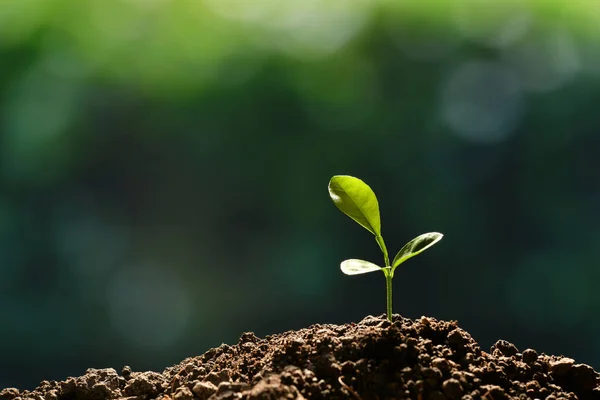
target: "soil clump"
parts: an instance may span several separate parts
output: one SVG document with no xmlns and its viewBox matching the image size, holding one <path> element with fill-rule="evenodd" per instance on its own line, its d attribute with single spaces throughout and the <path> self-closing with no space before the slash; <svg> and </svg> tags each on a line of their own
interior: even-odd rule
<svg viewBox="0 0 600 400">
<path fill-rule="evenodd" d="M 98 400 L 109 399 L 132 400 L 180 400 L 341 399 L 372 400 L 395 399 L 433 400 L 510 399 L 600 399 L 600 375 L 591 367 L 566 357 L 540 354 L 531 349 L 520 351 L 512 344 L 503 340 L 496 342 L 489 352 L 482 351 L 476 341 L 454 321 L 439 321 L 433 318 L 409 319 L 396 315 L 390 323 L 384 316 L 364 318 L 361 322 L 341 325 L 316 324 L 307 328 L 259 338 L 252 333 L 244 333 L 236 345 L 222 345 L 196 357 L 186 359 L 162 372 L 135 372 L 125 366 L 119 374 L 113 369 L 90 369 L 82 376 L 60 381 L 44 381 L 32 392 L 10 388 L 0 391 L 0 400 Z"/>
</svg>

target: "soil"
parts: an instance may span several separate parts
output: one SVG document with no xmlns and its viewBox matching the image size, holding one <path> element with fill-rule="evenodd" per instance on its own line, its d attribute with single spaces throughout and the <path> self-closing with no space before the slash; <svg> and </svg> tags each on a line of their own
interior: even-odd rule
<svg viewBox="0 0 600 400">
<path fill-rule="evenodd" d="M 482 351 L 476 341 L 454 321 L 440 321 L 424 317 L 414 321 L 397 315 L 390 323 L 384 316 L 370 317 L 357 324 L 333 325 L 314 325 L 304 329 L 258 338 L 252 333 L 244 333 L 235 346 L 223 345 L 195 358 L 189 358 L 163 372 L 134 372 L 127 366 L 118 374 L 114 369 L 89 369 L 85 375 L 59 382 L 45 380 L 34 391 L 21 391 L 11 388 L 0 391 L 0 399 L 5 400 L 98 400 L 102 399 L 145 400 L 155 399 L 166 400 L 351 399 L 373 400 L 380 399 L 448 400 L 492 399 L 600 399 L 600 375 L 591 367 L 566 357 L 541 354 L 532 349 L 520 351 L 511 343 L 501 340 L 494 344 L 489 352 Z"/>
</svg>

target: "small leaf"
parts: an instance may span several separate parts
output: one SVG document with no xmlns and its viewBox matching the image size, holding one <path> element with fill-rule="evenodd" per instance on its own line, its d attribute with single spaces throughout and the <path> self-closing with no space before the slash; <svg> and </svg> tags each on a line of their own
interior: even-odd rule
<svg viewBox="0 0 600 400">
<path fill-rule="evenodd" d="M 372 189 L 360 179 L 351 176 L 339 175 L 331 178 L 328 187 L 330 196 L 337 208 L 362 226 L 376 236 L 381 236 L 381 228 L 379 206 L 378 201 Z"/>
<path fill-rule="evenodd" d="M 375 264 L 364 260 L 356 259 L 349 259 L 341 262 L 341 269 L 344 274 L 350 275 L 354 275 L 367 273 L 383 269 Z"/>
<path fill-rule="evenodd" d="M 431 233 L 426 233 L 419 236 L 407 243 L 396 255 L 393 260 L 392 265 L 392 269 L 394 269 L 399 265 L 408 259 L 419 254 L 433 245 L 443 238 L 443 234 L 436 232 L 429 232 Z"/>
</svg>

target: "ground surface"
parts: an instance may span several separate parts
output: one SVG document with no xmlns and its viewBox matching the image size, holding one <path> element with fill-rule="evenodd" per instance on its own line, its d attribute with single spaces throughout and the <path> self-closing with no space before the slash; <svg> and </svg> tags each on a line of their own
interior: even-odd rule
<svg viewBox="0 0 600 400">
<path fill-rule="evenodd" d="M 314 325 L 308 328 L 260 338 L 246 332 L 235 346 L 223 345 L 197 357 L 187 359 L 163 372 L 134 372 L 126 366 L 119 374 L 113 369 L 90 369 L 83 376 L 59 382 L 43 382 L 32 392 L 7 389 L 0 391 L 0 400 L 33 399 L 43 400 L 74 399 L 168 400 L 293 399 L 413 399 L 417 400 L 472 399 L 600 399 L 600 375 L 590 367 L 568 358 L 540 354 L 531 349 L 520 351 L 512 344 L 501 340 L 494 345 L 489 353 L 482 351 L 470 335 L 454 323 L 423 317 L 416 321 L 396 316 L 392 324 L 383 316 L 366 318 L 358 324 L 334 325 Z"/>
</svg>

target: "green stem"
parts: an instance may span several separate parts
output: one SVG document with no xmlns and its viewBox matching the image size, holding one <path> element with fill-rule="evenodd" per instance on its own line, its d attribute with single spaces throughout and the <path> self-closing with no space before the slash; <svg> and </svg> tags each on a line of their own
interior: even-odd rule
<svg viewBox="0 0 600 400">
<path fill-rule="evenodd" d="M 392 280 L 393 276 L 391 272 L 391 268 L 385 272 L 386 284 L 387 306 L 387 317 L 390 322 L 392 322 Z"/>
<path fill-rule="evenodd" d="M 390 322 L 392 321 L 392 285 L 393 271 L 390 265 L 388 253 L 385 243 L 382 236 L 375 236 L 376 240 L 384 256 L 385 267 L 383 270 L 386 280 L 386 292 L 387 308 L 386 306 L 387 313 L 387 317 Z"/>
</svg>

